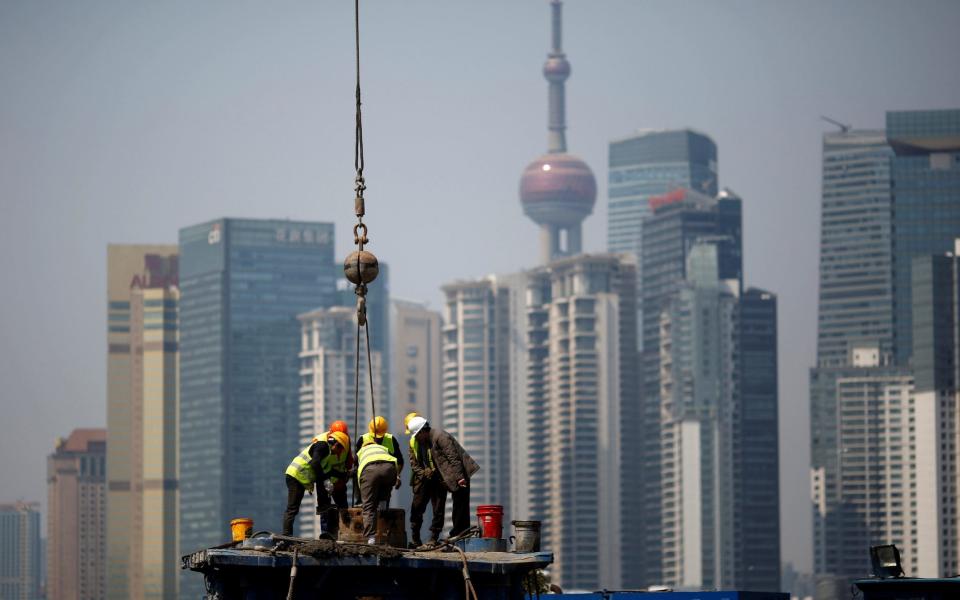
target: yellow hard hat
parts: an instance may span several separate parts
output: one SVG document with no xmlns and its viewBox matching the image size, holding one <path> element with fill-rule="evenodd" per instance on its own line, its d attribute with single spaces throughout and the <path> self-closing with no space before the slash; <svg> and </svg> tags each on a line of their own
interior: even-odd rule
<svg viewBox="0 0 960 600">
<path fill-rule="evenodd" d="M 389 427 L 386 419 L 381 416 L 377 416 L 369 422 L 368 428 L 370 433 L 377 437 L 383 437 L 387 432 Z"/>
<path fill-rule="evenodd" d="M 416 412 L 409 412 L 404 418 L 405 433 L 410 434 L 411 432 L 408 426 L 410 420 L 415 417 L 420 415 Z"/>
<path fill-rule="evenodd" d="M 328 434 L 328 440 L 332 438 L 345 449 L 349 449 L 350 445 L 350 439 L 348 435 L 342 432 L 338 431 L 333 431 Z"/>
</svg>

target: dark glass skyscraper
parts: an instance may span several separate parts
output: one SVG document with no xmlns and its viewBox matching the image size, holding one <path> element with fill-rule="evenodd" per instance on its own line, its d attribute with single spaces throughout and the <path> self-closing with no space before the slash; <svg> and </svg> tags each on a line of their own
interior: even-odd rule
<svg viewBox="0 0 960 600">
<path fill-rule="evenodd" d="M 650 198 L 651 215 L 643 220 L 642 282 L 641 289 L 643 350 L 641 356 L 642 393 L 641 397 L 642 483 L 639 491 L 643 496 L 643 548 L 652 556 L 660 557 L 661 549 L 660 517 L 662 508 L 660 426 L 660 326 L 661 312 L 686 279 L 688 253 L 696 242 L 714 240 L 717 244 L 717 270 L 719 280 L 734 280 L 737 294 L 742 286 L 742 232 L 741 199 L 726 191 L 715 198 L 691 190 L 679 189 L 663 195 Z M 662 581 L 658 561 L 647 561 L 642 568 L 647 570 L 641 581 L 647 585 Z"/>
<path fill-rule="evenodd" d="M 895 153 L 891 169 L 893 196 L 893 220 L 894 318 L 896 325 L 896 361 L 905 365 L 912 351 L 911 266 L 914 257 L 945 253 L 953 249 L 953 241 L 960 233 L 960 109 L 923 111 L 893 111 L 887 113 L 887 137 Z"/>
<path fill-rule="evenodd" d="M 643 220 L 651 214 L 649 199 L 677 189 L 691 189 L 710 196 L 717 195 L 717 147 L 710 137 L 695 131 L 685 130 L 644 131 L 610 143 L 608 162 L 608 248 L 610 252 L 630 253 L 638 259 L 638 284 L 642 283 L 642 254 Z"/>
<path fill-rule="evenodd" d="M 335 303 L 334 229 L 330 223 L 265 220 L 220 219 L 180 230 L 181 335 L 180 416 L 180 544 L 183 554 L 228 540 L 230 519 L 251 517 L 258 529 L 279 530 L 284 496 L 283 471 L 297 450 L 298 425 L 300 326 L 296 315 Z M 198 595 L 203 581 L 192 573 L 183 578 L 182 595 Z"/>
</svg>

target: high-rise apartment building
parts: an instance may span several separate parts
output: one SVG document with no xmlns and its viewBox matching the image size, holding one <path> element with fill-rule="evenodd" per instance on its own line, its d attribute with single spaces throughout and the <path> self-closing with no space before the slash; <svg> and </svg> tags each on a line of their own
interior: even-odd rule
<svg viewBox="0 0 960 600">
<path fill-rule="evenodd" d="M 776 328 L 776 300 L 770 293 L 751 289 L 741 299 L 738 279 L 721 280 L 718 276 L 719 244 L 709 241 L 696 241 L 690 249 L 685 280 L 660 312 L 660 364 L 662 516 L 662 583 L 675 588 L 778 590 L 779 586 L 779 547 Z"/>
<path fill-rule="evenodd" d="M 960 257 L 960 240 L 956 240 L 954 253 L 914 258 L 911 269 L 913 366 L 915 391 L 914 423 L 916 432 L 916 533 L 915 552 L 917 568 L 913 575 L 923 577 L 945 577 L 958 572 L 960 565 L 960 536 L 956 516 L 960 500 L 960 462 L 957 451 L 960 446 Z"/>
<path fill-rule="evenodd" d="M 452 433 L 482 468 L 471 479 L 471 514 L 475 514 L 476 506 L 486 504 L 502 504 L 506 514 L 510 515 L 510 443 L 511 437 L 509 340 L 510 330 L 508 294 L 507 289 L 496 277 L 453 283 L 442 286 L 446 302 L 442 335 L 442 427 Z"/>
<path fill-rule="evenodd" d="M 178 337 L 178 258 L 176 245 L 109 245 L 107 269 L 108 354 L 107 373 L 107 448 L 106 597 L 118 599 L 175 599 L 178 594 L 179 553 L 177 530 L 178 463 L 177 459 Z"/>
<path fill-rule="evenodd" d="M 527 343 L 526 414 L 521 416 L 514 439 L 527 439 L 525 453 L 517 458 L 537 466 L 537 479 L 530 481 L 530 505 L 544 511 L 530 518 L 544 519 L 544 544 L 555 554 L 552 576 L 564 587 L 587 588 L 628 586 L 635 563 L 635 536 L 622 533 L 635 530 L 641 517 L 640 499 L 635 490 L 640 475 L 633 457 L 637 456 L 639 414 L 636 347 L 636 265 L 626 256 L 602 254 L 563 258 L 527 273 L 525 301 Z"/>
<path fill-rule="evenodd" d="M 47 465 L 48 497 L 47 532 L 47 566 L 46 589 L 48 598 L 62 600 L 100 600 L 106 597 L 105 579 L 106 559 L 106 429 L 76 429 L 65 439 L 58 439 L 54 453 L 48 456 Z"/>
<path fill-rule="evenodd" d="M 314 437 L 326 432 L 333 421 L 340 419 L 348 423 L 354 443 L 360 434 L 365 433 L 370 417 L 370 388 L 366 353 L 361 349 L 358 364 L 356 348 L 357 325 L 355 309 L 341 306 L 305 312 L 298 317 L 301 324 L 300 377 L 298 444 L 302 448 L 310 444 Z M 315 513 L 315 497 L 307 494 L 296 523 L 299 536 L 313 538 L 321 533 L 319 517 Z M 379 392 L 383 386 L 383 361 L 379 351 L 371 350 L 374 392 Z M 359 401 L 354 393 L 359 388 Z"/>
<path fill-rule="evenodd" d="M 608 154 L 608 208 L 607 245 L 610 252 L 629 253 L 636 257 L 638 265 L 638 284 L 642 283 L 642 250 L 643 220 L 651 214 L 649 199 L 679 189 L 690 189 L 709 196 L 717 195 L 717 148 L 712 139 L 701 133 L 688 129 L 677 130 L 644 131 L 610 142 Z"/>
<path fill-rule="evenodd" d="M 678 189 L 649 199 L 650 215 L 643 221 L 641 306 L 643 347 L 640 361 L 641 373 L 641 455 L 642 473 L 639 493 L 643 496 L 643 517 L 637 521 L 643 548 L 653 556 L 661 556 L 660 516 L 662 508 L 660 426 L 660 314 L 685 281 L 689 251 L 696 241 L 715 240 L 718 251 L 718 279 L 735 281 L 738 294 L 742 285 L 741 199 L 725 190 L 715 198 L 692 190 Z M 660 561 L 647 561 L 640 568 L 630 570 L 638 579 L 634 585 L 648 585 L 661 582 Z"/>
<path fill-rule="evenodd" d="M 960 109 L 920 111 L 891 111 L 886 114 L 887 139 L 895 154 L 891 162 L 893 230 L 894 321 L 896 325 L 896 361 L 906 365 L 912 351 L 911 266 L 914 258 L 950 252 L 960 229 Z"/>
<path fill-rule="evenodd" d="M 42 556 L 40 532 L 40 510 L 39 503 L 16 502 L 12 504 L 0 504 L 0 598 L 7 600 L 41 600 L 41 582 Z"/>
<path fill-rule="evenodd" d="M 296 316 L 313 308 L 335 305 L 334 237 L 333 224 L 279 220 L 221 219 L 180 229 L 181 335 L 180 406 L 180 542 L 183 554 L 228 540 L 230 520 L 237 517 L 253 518 L 257 529 L 279 530 L 283 510 L 276 493 L 283 480 L 283 472 L 298 449 L 300 385 L 298 358 L 302 328 Z M 203 584 L 199 575 L 187 572 L 181 580 L 182 594 L 199 594 Z"/>
</svg>

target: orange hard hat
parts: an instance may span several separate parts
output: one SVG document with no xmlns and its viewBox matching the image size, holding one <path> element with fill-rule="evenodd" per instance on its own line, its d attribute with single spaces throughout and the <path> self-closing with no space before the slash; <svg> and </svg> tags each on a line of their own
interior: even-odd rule
<svg viewBox="0 0 960 600">
<path fill-rule="evenodd" d="M 342 420 L 336 420 L 331 423 L 329 429 L 331 432 L 336 431 L 342 432 L 349 435 L 349 431 L 348 426 L 346 422 Z"/>
<path fill-rule="evenodd" d="M 369 422 L 368 427 L 370 433 L 377 437 L 383 437 L 387 432 L 389 427 L 386 419 L 381 416 L 377 416 Z"/>
</svg>

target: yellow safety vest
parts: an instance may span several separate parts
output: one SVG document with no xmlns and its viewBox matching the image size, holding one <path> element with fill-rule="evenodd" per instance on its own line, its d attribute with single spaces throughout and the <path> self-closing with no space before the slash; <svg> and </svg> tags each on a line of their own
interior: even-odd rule
<svg viewBox="0 0 960 600">
<path fill-rule="evenodd" d="M 360 480 L 364 467 L 368 464 L 375 462 L 392 462 L 395 466 L 397 463 L 397 459 L 389 453 L 387 449 L 383 446 L 378 444 L 369 444 L 362 447 L 358 453 L 359 464 L 357 474 L 358 481 Z"/>
<path fill-rule="evenodd" d="M 335 471 L 345 472 L 350 450 L 345 448 L 344 451 L 338 456 L 332 450 L 322 462 L 324 472 L 329 474 L 332 471 L 337 470 Z M 339 483 L 340 477 L 330 475 L 329 480 L 334 483 Z"/>
<path fill-rule="evenodd" d="M 285 474 L 293 477 L 305 487 L 310 487 L 316 480 L 316 475 L 310 464 L 311 457 L 309 451 L 313 444 L 313 442 L 300 452 L 286 469 Z"/>
<path fill-rule="evenodd" d="M 392 454 L 395 452 L 394 438 L 390 433 L 386 433 L 381 441 L 377 442 L 374 434 L 367 433 L 362 436 L 362 444 L 369 441 L 384 447 Z"/>
<path fill-rule="evenodd" d="M 417 441 L 415 436 L 411 436 L 409 442 L 410 447 L 411 451 L 411 461 L 417 459 L 419 454 L 419 444 Z M 427 461 L 430 469 L 434 468 L 434 465 L 432 457 L 432 450 L 428 448 L 426 451 Z"/>
</svg>

